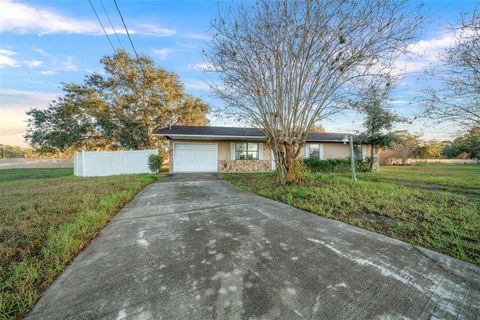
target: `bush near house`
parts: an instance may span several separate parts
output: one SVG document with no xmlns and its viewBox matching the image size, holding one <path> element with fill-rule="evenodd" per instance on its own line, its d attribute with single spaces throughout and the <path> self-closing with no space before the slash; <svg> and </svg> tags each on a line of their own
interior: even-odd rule
<svg viewBox="0 0 480 320">
<path fill-rule="evenodd" d="M 152 173 L 158 173 L 161 171 L 163 162 L 163 158 L 160 154 L 156 155 L 157 154 L 151 154 L 148 159 L 148 166 Z"/>
<path fill-rule="evenodd" d="M 351 168 L 351 164 L 350 159 L 330 159 L 326 160 L 312 159 L 303 159 L 304 163 L 311 171 L 316 172 L 331 173 L 350 172 Z M 356 160 L 356 170 L 359 172 L 364 172 L 369 171 L 368 161 Z"/>
<path fill-rule="evenodd" d="M 65 267 L 89 242 L 120 208 L 129 201 L 148 184 L 156 179 L 155 175 L 147 174 L 89 178 L 73 177 L 73 169 L 11 169 L 9 170 L 0 170 L 0 319 L 19 318 L 32 307 L 42 292 Z"/>
</svg>

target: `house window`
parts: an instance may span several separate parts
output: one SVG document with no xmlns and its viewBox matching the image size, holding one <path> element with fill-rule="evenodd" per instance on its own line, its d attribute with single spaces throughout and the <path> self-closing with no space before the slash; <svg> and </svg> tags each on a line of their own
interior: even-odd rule
<svg viewBox="0 0 480 320">
<path fill-rule="evenodd" d="M 354 146 L 354 156 L 356 160 L 363 160 L 364 158 L 363 149 L 363 145 L 359 144 L 358 144 Z"/>
<path fill-rule="evenodd" d="M 313 159 L 320 159 L 320 145 L 318 144 L 309 144 L 308 154 L 308 158 Z"/>
<path fill-rule="evenodd" d="M 235 143 L 235 160 L 258 160 L 259 158 L 259 144 L 257 143 Z"/>
</svg>

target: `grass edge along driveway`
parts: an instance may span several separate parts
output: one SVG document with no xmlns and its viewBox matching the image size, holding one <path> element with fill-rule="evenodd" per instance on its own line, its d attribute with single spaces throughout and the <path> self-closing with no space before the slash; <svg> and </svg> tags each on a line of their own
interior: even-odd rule
<svg viewBox="0 0 480 320">
<path fill-rule="evenodd" d="M 20 318 L 35 304 L 42 292 L 55 278 L 88 244 L 119 210 L 147 185 L 157 179 L 157 176 L 148 174 L 89 178 L 74 177 L 72 169 L 14 169 L 0 171 L 0 318 Z"/>
<path fill-rule="evenodd" d="M 441 192 L 433 192 L 407 187 L 393 183 L 365 181 L 352 182 L 350 178 L 335 175 L 311 174 L 302 185 L 281 185 L 276 182 L 275 175 L 268 173 L 263 174 L 253 173 L 251 174 L 222 174 L 222 178 L 238 187 L 265 197 L 317 214 L 345 222 L 352 225 L 376 232 L 413 244 L 418 245 L 467 261 L 480 265 L 480 214 L 476 204 L 463 195 Z"/>
</svg>

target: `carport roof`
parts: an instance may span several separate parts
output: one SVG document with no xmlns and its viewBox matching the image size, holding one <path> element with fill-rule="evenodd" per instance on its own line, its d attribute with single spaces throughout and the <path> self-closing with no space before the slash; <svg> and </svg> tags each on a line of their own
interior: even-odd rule
<svg viewBox="0 0 480 320">
<path fill-rule="evenodd" d="M 205 126 L 182 126 L 174 125 L 169 127 L 161 128 L 155 130 L 153 135 L 162 136 L 173 139 L 191 139 L 214 140 L 224 140 L 241 139 L 243 138 L 249 140 L 264 140 L 265 136 L 262 130 L 257 128 L 227 127 Z M 310 133 L 307 138 L 307 142 L 342 142 L 342 139 L 347 133 Z M 355 141 L 359 136 L 353 135 Z"/>
</svg>

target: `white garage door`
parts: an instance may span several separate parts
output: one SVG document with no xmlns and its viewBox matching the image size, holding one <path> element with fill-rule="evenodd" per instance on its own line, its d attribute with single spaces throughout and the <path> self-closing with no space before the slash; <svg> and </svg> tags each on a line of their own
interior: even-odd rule
<svg viewBox="0 0 480 320">
<path fill-rule="evenodd" d="M 173 171 L 176 172 L 218 172 L 217 155 L 217 144 L 195 143 L 174 143 L 174 153 L 173 160 L 174 158 Z"/>
</svg>

